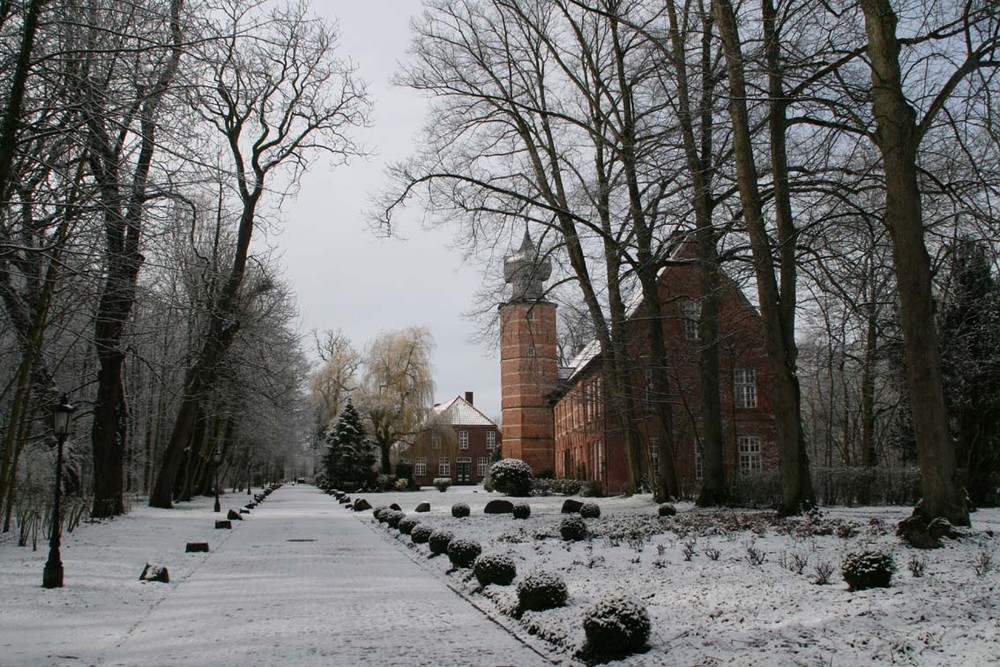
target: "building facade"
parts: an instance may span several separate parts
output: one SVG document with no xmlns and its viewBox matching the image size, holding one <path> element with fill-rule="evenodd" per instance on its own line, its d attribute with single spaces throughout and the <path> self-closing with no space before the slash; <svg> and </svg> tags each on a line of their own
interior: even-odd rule
<svg viewBox="0 0 1000 667">
<path fill-rule="evenodd" d="M 555 356 L 555 306 L 542 300 L 533 303 L 514 277 L 511 301 L 501 307 L 501 357 L 504 429 L 507 440 L 504 456 L 526 459 L 536 473 L 551 468 L 557 477 L 597 481 L 610 493 L 623 488 L 628 480 L 622 419 L 611 410 L 597 341 L 585 347 L 567 368 L 557 368 L 545 355 Z M 678 244 L 671 261 L 659 274 L 662 325 L 667 347 L 669 396 L 655 396 L 646 333 L 647 309 L 641 300 L 632 304 L 626 329 L 630 383 L 636 406 L 632 418 L 644 455 L 641 465 L 647 484 L 657 468 L 660 449 L 658 419 L 653 413 L 658 401 L 666 400 L 671 407 L 674 462 L 682 492 L 695 494 L 702 478 L 702 457 L 698 433 L 702 433 L 700 352 L 701 268 L 684 256 L 686 245 Z M 778 468 L 778 458 L 771 400 L 771 375 L 763 343 L 763 327 L 759 315 L 735 282 L 723 276 L 720 289 L 719 396 L 722 408 L 723 454 L 727 476 Z M 547 423 L 538 404 L 543 401 L 551 418 L 551 437 L 547 439 Z M 523 246 L 515 256 L 519 262 L 532 255 L 533 249 Z M 508 424 L 520 425 L 516 440 Z M 551 351 L 543 342 L 553 341 Z"/>
<path fill-rule="evenodd" d="M 406 459 L 412 463 L 414 481 L 421 486 L 431 485 L 436 478 L 449 478 L 455 485 L 477 484 L 482 482 L 501 445 L 501 432 L 497 425 L 474 406 L 474 392 L 466 392 L 464 397 L 458 396 L 446 402 L 434 406 L 426 425 L 407 452 Z"/>
</svg>

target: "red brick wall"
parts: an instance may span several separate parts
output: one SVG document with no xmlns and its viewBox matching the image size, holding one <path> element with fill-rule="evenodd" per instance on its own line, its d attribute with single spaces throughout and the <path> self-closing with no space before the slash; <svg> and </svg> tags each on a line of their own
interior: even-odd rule
<svg viewBox="0 0 1000 667">
<path fill-rule="evenodd" d="M 724 277 L 721 288 L 720 313 L 720 388 L 723 418 L 724 459 L 728 475 L 739 469 L 738 436 L 760 436 L 762 469 L 776 469 L 778 464 L 773 418 L 770 402 L 771 376 L 763 344 L 763 330 L 759 316 L 735 284 Z M 699 342 L 685 339 L 682 305 L 686 299 L 700 297 L 700 277 L 697 267 L 679 265 L 665 268 L 660 281 L 664 328 L 669 360 L 670 401 L 673 413 L 676 469 L 683 488 L 693 493 L 698 485 L 695 475 L 695 434 L 701 432 L 700 385 L 697 351 Z M 568 477 L 579 476 L 581 462 L 585 467 L 587 480 L 599 477 L 609 491 L 617 491 L 628 478 L 620 426 L 614 415 L 604 414 L 598 419 L 594 415 L 592 386 L 600 377 L 599 359 L 582 372 L 556 406 L 556 445 L 557 475 Z M 654 424 L 651 405 L 644 403 L 645 371 L 648 346 L 641 326 L 637 324 L 630 329 L 629 353 L 634 362 L 632 381 L 640 407 L 639 428 L 645 443 Z M 750 409 L 734 408 L 734 369 L 753 368 L 756 374 L 757 407 Z M 597 442 L 601 442 L 606 460 L 600 464 L 594 460 Z"/>
<path fill-rule="evenodd" d="M 555 467 L 553 413 L 546 397 L 556 388 L 557 374 L 556 330 L 556 305 L 545 302 L 533 303 L 512 303 L 503 305 L 500 310 L 501 338 L 500 342 L 502 409 L 504 440 L 503 457 L 518 458 L 527 462 L 535 473 Z"/>
<path fill-rule="evenodd" d="M 414 447 L 410 450 L 408 458 L 411 463 L 416 463 L 417 459 L 426 459 L 427 465 L 426 474 L 420 475 L 414 474 L 415 482 L 422 486 L 431 485 L 434 478 L 443 477 L 439 473 L 440 458 L 447 457 L 450 465 L 450 474 L 445 476 L 450 478 L 454 484 L 474 484 L 482 482 L 484 475 L 479 474 L 477 465 L 481 457 L 487 459 L 487 469 L 496 449 L 488 447 L 488 433 L 494 433 L 496 447 L 501 446 L 501 432 L 493 425 L 458 425 L 451 428 L 455 433 L 454 438 L 442 438 L 440 449 L 433 449 L 431 432 L 425 431 L 420 434 Z M 458 472 L 459 459 L 469 458 L 471 479 L 459 481 Z M 458 431 L 466 431 L 468 435 L 468 449 L 462 449 L 458 443 Z"/>
</svg>

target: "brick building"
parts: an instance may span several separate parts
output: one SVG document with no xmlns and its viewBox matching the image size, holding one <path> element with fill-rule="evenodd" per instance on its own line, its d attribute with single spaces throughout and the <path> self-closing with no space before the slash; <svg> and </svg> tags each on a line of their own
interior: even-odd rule
<svg viewBox="0 0 1000 667">
<path fill-rule="evenodd" d="M 500 307 L 503 421 L 505 437 L 504 456 L 525 459 L 535 471 L 553 470 L 557 477 L 599 481 L 610 493 L 620 489 L 628 478 L 621 425 L 608 407 L 599 348 L 596 340 L 581 351 L 568 367 L 557 368 L 555 305 L 542 299 L 542 285 L 551 272 L 545 261 L 537 262 L 534 248 L 527 236 L 519 251 L 505 262 L 505 279 L 512 284 L 512 298 Z M 763 326 L 759 315 L 735 282 L 723 275 L 720 290 L 720 343 L 719 366 L 724 456 L 727 475 L 777 468 L 778 460 L 770 398 L 771 376 L 763 343 Z M 695 493 L 702 475 L 701 453 L 697 433 L 701 432 L 700 371 L 698 362 L 701 285 L 700 269 L 695 262 L 685 262 L 688 245 L 678 244 L 668 265 L 659 274 L 662 323 L 668 354 L 669 402 L 672 407 L 676 471 L 682 491 Z M 636 426 L 648 459 L 643 461 L 644 472 L 656 467 L 659 448 L 654 426 L 652 379 L 643 324 L 646 309 L 640 299 L 629 307 L 628 346 L 631 382 L 637 402 Z"/>
<path fill-rule="evenodd" d="M 446 402 L 434 406 L 426 426 L 406 453 L 406 457 L 414 466 L 413 476 L 418 485 L 431 485 L 434 478 L 450 478 L 454 484 L 476 484 L 482 482 L 501 442 L 501 433 L 497 425 L 474 406 L 474 392 L 466 392 L 464 397 L 458 396 Z"/>
</svg>

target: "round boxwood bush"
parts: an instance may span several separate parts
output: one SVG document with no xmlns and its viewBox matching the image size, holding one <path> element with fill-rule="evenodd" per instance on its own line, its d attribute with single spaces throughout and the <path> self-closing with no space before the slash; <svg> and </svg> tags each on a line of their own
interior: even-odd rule
<svg viewBox="0 0 1000 667">
<path fill-rule="evenodd" d="M 373 517 L 381 523 L 385 521 L 384 514 L 390 509 L 385 506 L 378 506 L 373 511 Z"/>
<path fill-rule="evenodd" d="M 628 655 L 644 647 L 649 637 L 651 627 L 648 613 L 644 606 L 633 597 L 625 594 L 616 593 L 604 597 L 585 611 L 583 625 L 587 641 L 584 652 L 594 656 L 607 657 Z"/>
<path fill-rule="evenodd" d="M 413 529 L 413 528 L 419 524 L 419 520 L 412 517 L 406 517 L 400 520 L 397 527 L 400 533 L 410 535 Z"/>
<path fill-rule="evenodd" d="M 588 535 L 588 530 L 586 525 L 582 518 L 575 516 L 571 516 L 563 519 L 560 525 L 560 533 L 563 539 L 577 541 L 585 539 Z"/>
<path fill-rule="evenodd" d="M 412 543 L 419 544 L 427 543 L 433 532 L 431 527 L 421 523 L 415 526 L 410 533 Z"/>
<path fill-rule="evenodd" d="M 877 551 L 866 551 L 847 553 L 841 564 L 841 572 L 844 579 L 852 590 L 860 590 L 872 588 L 884 588 L 890 586 L 892 576 L 896 568 L 891 555 Z"/>
<path fill-rule="evenodd" d="M 511 496 L 527 496 L 531 494 L 532 472 L 530 466 L 525 462 L 519 459 L 509 458 L 494 463 L 489 470 L 488 474 L 491 485 L 496 491 Z"/>
<path fill-rule="evenodd" d="M 587 502 L 582 505 L 579 511 L 580 516 L 584 518 L 599 518 L 601 514 L 600 506 L 595 503 Z"/>
<path fill-rule="evenodd" d="M 673 516 L 677 513 L 676 509 L 673 505 L 668 503 L 665 503 L 658 506 L 658 515 L 661 517 Z"/>
<path fill-rule="evenodd" d="M 432 532 L 428 540 L 429 547 L 432 554 L 443 554 L 447 552 L 448 546 L 454 537 L 453 533 L 446 530 L 440 529 Z"/>
<path fill-rule="evenodd" d="M 509 556 L 497 554 L 484 554 L 477 557 L 473 565 L 473 570 L 476 578 L 482 586 L 493 584 L 505 586 L 511 584 L 516 576 L 516 564 Z"/>
<path fill-rule="evenodd" d="M 456 567 L 467 568 L 472 567 L 474 562 L 481 552 L 481 546 L 476 542 L 471 540 L 461 539 L 452 539 L 447 548 L 447 554 L 452 564 Z"/>
<path fill-rule="evenodd" d="M 468 505 L 464 503 L 457 503 L 451 506 L 451 510 L 452 516 L 458 518 L 468 517 L 470 514 L 470 509 Z"/>
<path fill-rule="evenodd" d="M 512 514 L 515 519 L 526 519 L 530 516 L 531 512 L 530 506 L 526 503 L 515 503 L 512 510 Z"/>
<path fill-rule="evenodd" d="M 565 605 L 568 595 L 567 587 L 563 580 L 554 574 L 536 571 L 528 574 L 518 583 L 517 590 L 519 611 L 540 611 L 560 607 Z"/>
<path fill-rule="evenodd" d="M 384 513 L 388 526 L 392 528 L 398 528 L 399 522 L 407 516 L 403 511 L 391 510 Z"/>
</svg>

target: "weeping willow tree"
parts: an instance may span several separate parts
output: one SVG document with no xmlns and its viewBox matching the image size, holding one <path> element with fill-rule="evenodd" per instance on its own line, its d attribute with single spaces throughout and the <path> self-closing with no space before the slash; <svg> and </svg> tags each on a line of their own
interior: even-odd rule
<svg viewBox="0 0 1000 667">
<path fill-rule="evenodd" d="M 402 330 L 383 333 L 371 342 L 366 352 L 361 385 L 355 397 L 359 408 L 368 420 L 369 432 L 379 447 L 381 460 L 381 471 L 390 472 L 390 454 L 394 444 L 411 442 L 419 430 L 433 401 L 434 388 L 431 358 L 434 345 L 430 331 L 424 327 L 412 327 Z"/>
</svg>

